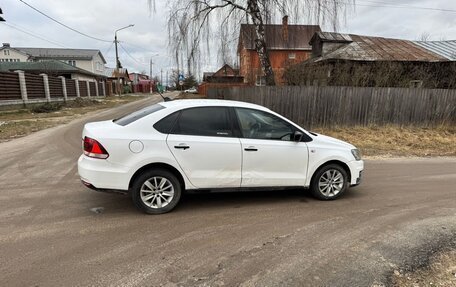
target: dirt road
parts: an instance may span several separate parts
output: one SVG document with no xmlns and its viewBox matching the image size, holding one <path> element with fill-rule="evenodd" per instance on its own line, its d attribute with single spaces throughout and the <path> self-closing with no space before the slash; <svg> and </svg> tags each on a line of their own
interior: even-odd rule
<svg viewBox="0 0 456 287">
<path fill-rule="evenodd" d="M 389 284 L 389 277 L 393 270 L 425 264 L 429 254 L 447 245 L 455 244 L 456 218 L 456 159 L 412 159 L 367 161 L 363 184 L 336 201 L 324 202 L 315 200 L 303 190 L 204 194 L 188 194 L 174 212 L 159 216 L 148 216 L 136 211 L 128 197 L 122 195 L 98 193 L 87 189 L 80 183 L 77 173 L 76 161 L 81 152 L 81 132 L 84 122 L 113 118 L 159 99 L 155 98 L 128 104 L 124 106 L 90 115 L 66 125 L 42 131 L 23 138 L 0 144 L 0 280 L 2 286 L 217 286 L 365 286 Z"/>
</svg>

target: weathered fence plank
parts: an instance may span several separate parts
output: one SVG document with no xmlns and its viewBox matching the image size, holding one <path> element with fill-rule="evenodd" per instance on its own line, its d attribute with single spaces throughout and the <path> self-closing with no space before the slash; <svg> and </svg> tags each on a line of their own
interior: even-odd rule
<svg viewBox="0 0 456 287">
<path fill-rule="evenodd" d="M 352 125 L 377 125 L 392 124 L 429 126 L 443 124 L 456 124 L 456 90 L 407 88 L 344 87 L 328 86 L 324 87 L 308 86 L 282 86 L 280 87 L 256 87 L 213 89 L 208 89 L 208 98 L 215 98 L 244 101 L 263 105 L 308 128 L 319 126 Z"/>
</svg>

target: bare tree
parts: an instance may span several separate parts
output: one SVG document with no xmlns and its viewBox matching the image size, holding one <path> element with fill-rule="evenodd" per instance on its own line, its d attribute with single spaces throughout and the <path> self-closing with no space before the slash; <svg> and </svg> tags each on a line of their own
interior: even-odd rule
<svg viewBox="0 0 456 287">
<path fill-rule="evenodd" d="M 297 23 L 304 19 L 308 23 L 330 23 L 335 30 L 347 13 L 347 7 L 354 7 L 355 0 L 340 1 L 336 0 L 169 0 L 168 31 L 169 45 L 174 54 L 176 63 L 179 69 L 184 69 L 184 57 L 188 73 L 195 74 L 194 68 L 198 71 L 203 50 L 207 53 L 203 56 L 210 58 L 211 46 L 216 45 L 214 40 L 218 34 L 220 38 L 219 57 L 224 61 L 230 61 L 229 55 L 230 51 L 227 47 L 230 41 L 229 36 L 239 34 L 240 23 L 250 23 L 254 25 L 256 37 L 254 43 L 266 81 L 266 85 L 275 85 L 274 75 L 268 53 L 267 44 L 265 37 L 265 25 L 271 23 L 281 16 L 287 15 Z M 149 3 L 155 1 L 149 0 Z"/>
<path fill-rule="evenodd" d="M 424 32 L 419 36 L 418 41 L 420 41 L 425 42 L 430 41 L 431 35 L 429 32 Z"/>
</svg>

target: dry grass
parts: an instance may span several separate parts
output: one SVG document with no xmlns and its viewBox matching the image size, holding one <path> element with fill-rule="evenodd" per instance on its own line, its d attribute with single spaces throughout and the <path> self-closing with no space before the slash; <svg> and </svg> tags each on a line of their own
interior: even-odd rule
<svg viewBox="0 0 456 287">
<path fill-rule="evenodd" d="M 314 131 L 323 134 L 337 138 L 351 143 L 360 149 L 364 155 L 369 156 L 389 157 L 408 156 L 417 156 L 421 157 L 432 156 L 456 156 L 456 126 L 441 126 L 432 128 L 416 127 L 402 127 L 389 125 L 391 126 L 351 127 L 321 128 L 314 129 Z"/>
<path fill-rule="evenodd" d="M 33 113 L 31 108 L 24 108 L 13 110 L 8 110 L 0 111 L 0 141 L 5 141 L 24 136 L 37 131 L 70 122 L 70 121 L 79 117 L 84 114 L 94 111 L 113 107 L 130 102 L 142 99 L 146 96 L 124 96 L 120 97 L 114 96 L 112 97 L 108 97 L 101 100 L 86 100 L 78 103 L 70 101 L 59 110 L 47 113 Z"/>
<path fill-rule="evenodd" d="M 446 252 L 442 253 L 432 258 L 429 266 L 425 268 L 417 270 L 411 273 L 407 273 L 403 274 L 397 271 L 395 272 L 392 280 L 393 286 L 400 287 L 410 287 L 433 286 L 437 286 L 452 287 L 456 286 L 456 250 Z"/>
</svg>

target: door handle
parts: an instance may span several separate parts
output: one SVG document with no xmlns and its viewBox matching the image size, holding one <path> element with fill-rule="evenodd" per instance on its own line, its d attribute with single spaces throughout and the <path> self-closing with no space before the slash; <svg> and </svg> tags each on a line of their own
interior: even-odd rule
<svg viewBox="0 0 456 287">
<path fill-rule="evenodd" d="M 247 147 L 249 148 L 244 148 L 245 151 L 258 151 L 258 149 L 254 147 Z"/>
<path fill-rule="evenodd" d="M 187 145 L 178 145 L 173 147 L 176 149 L 181 149 L 185 150 L 191 148 Z"/>
</svg>

